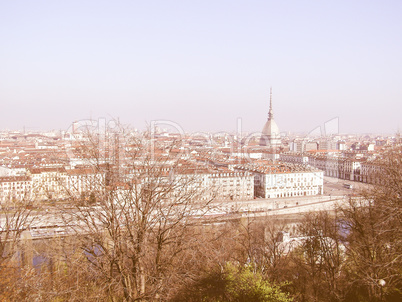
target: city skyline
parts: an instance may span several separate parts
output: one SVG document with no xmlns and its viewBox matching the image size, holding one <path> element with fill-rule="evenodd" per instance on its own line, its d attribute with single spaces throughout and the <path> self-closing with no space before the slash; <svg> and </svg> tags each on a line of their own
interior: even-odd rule
<svg viewBox="0 0 402 302">
<path fill-rule="evenodd" d="M 261 131 L 266 120 L 269 107 L 269 90 L 272 85 L 275 119 L 282 131 L 308 132 L 334 118 L 339 118 L 339 133 L 395 133 L 401 125 L 400 120 L 402 89 L 400 82 L 402 75 L 402 39 L 400 35 L 402 24 L 399 15 L 402 5 L 399 1 L 318 3 L 310 1 L 280 3 L 255 1 L 249 2 L 234 1 L 191 3 L 180 1 L 166 3 L 159 1 L 144 3 L 133 1 L 103 2 L 95 1 L 59 3 L 43 1 L 33 3 L 23 2 L 3 2 L 0 6 L 0 98 L 2 106 L 0 117 L 0 129 L 66 129 L 76 120 L 101 117 L 120 118 L 121 122 L 140 129 L 153 120 L 170 120 L 182 126 L 185 131 L 235 131 L 237 118 L 242 118 L 242 126 L 245 131 Z"/>
</svg>

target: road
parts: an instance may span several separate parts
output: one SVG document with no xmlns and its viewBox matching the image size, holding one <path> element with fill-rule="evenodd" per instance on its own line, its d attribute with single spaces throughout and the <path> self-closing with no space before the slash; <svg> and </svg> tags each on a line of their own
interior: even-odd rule
<svg viewBox="0 0 402 302">
<path fill-rule="evenodd" d="M 344 180 L 336 178 L 324 176 L 324 195 L 328 195 L 326 196 L 333 195 L 346 195 L 357 194 L 362 190 L 366 190 L 372 188 L 372 185 L 364 183 Z M 351 189 L 345 188 L 344 184 L 348 184 L 353 186 L 353 189 Z"/>
</svg>

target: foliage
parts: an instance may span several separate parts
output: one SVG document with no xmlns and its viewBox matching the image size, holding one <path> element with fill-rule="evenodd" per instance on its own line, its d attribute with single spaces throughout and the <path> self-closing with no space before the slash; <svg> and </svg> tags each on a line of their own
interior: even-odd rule
<svg viewBox="0 0 402 302">
<path fill-rule="evenodd" d="M 196 282 L 189 288 L 185 288 L 173 301 L 207 301 L 222 302 L 226 301 L 231 302 L 244 302 L 248 301 L 263 302 L 288 302 L 292 301 L 288 294 L 282 292 L 278 286 L 274 285 L 263 279 L 262 275 L 254 271 L 252 265 L 244 266 L 236 265 L 228 262 L 223 268 L 218 268 L 210 272 L 204 277 Z"/>
</svg>

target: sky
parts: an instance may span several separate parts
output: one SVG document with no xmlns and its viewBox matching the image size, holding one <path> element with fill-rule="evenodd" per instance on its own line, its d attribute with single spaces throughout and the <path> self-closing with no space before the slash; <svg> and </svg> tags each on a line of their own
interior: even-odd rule
<svg viewBox="0 0 402 302">
<path fill-rule="evenodd" d="M 273 90 L 274 117 L 281 131 L 308 132 L 335 118 L 339 119 L 339 132 L 344 133 L 395 133 L 402 126 L 402 0 L 279 1 L 193 0 L 182 1 L 90 0 L 55 1 L 51 0 L 15 1 L 0 0 L 0 130 L 10 129 L 45 130 L 69 128 L 72 122 L 89 119 L 116 119 L 135 128 L 142 129 L 153 121 L 166 120 L 172 121 L 187 132 L 200 131 L 235 131 L 240 118 L 243 131 L 261 131 L 267 118 L 270 86 Z"/>
</svg>

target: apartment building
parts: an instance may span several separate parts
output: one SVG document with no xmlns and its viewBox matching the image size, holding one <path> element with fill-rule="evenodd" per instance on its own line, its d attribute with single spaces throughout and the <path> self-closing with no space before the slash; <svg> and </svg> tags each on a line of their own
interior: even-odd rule
<svg viewBox="0 0 402 302">
<path fill-rule="evenodd" d="M 0 178 L 0 202 L 12 201 L 17 202 L 17 201 L 30 200 L 32 196 L 31 197 L 32 191 L 32 178 L 25 176 L 4 176 Z"/>
</svg>

